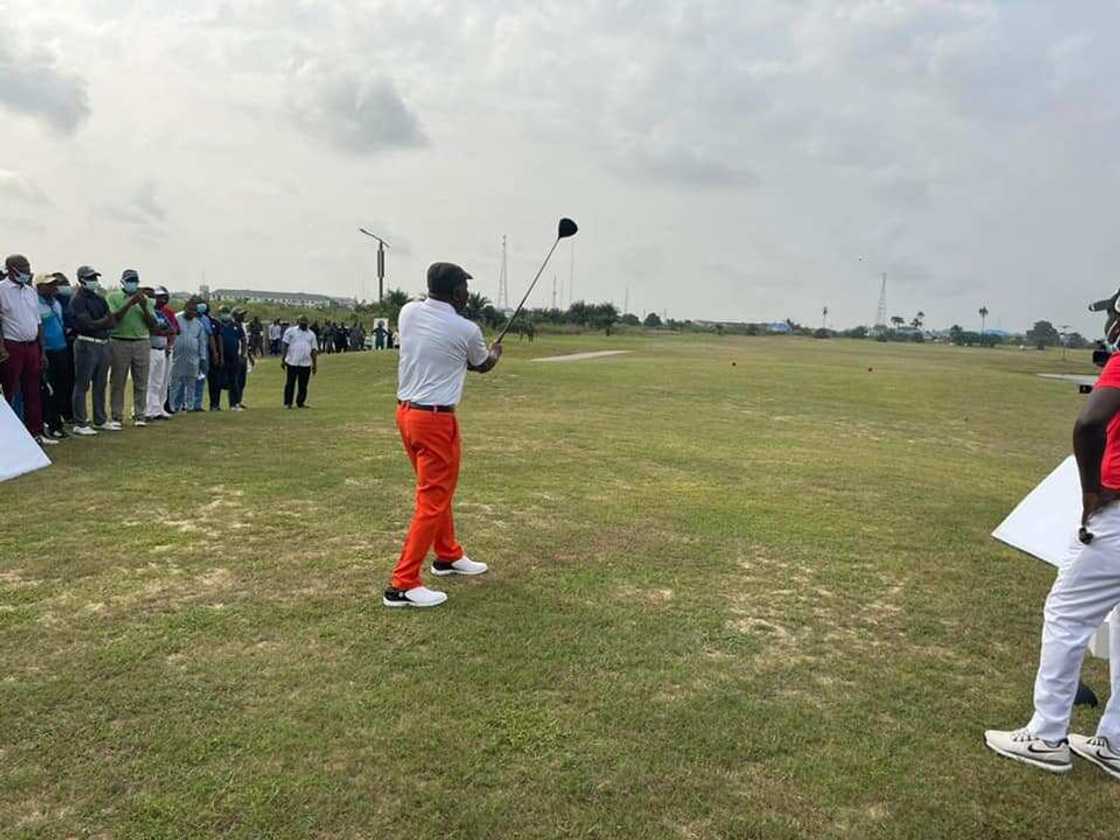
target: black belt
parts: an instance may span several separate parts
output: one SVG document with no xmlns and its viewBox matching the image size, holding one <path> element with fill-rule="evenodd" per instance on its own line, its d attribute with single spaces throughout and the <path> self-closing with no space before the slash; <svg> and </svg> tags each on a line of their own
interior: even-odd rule
<svg viewBox="0 0 1120 840">
<path fill-rule="evenodd" d="M 409 401 L 398 400 L 398 405 L 414 410 L 426 411 L 434 413 L 455 413 L 455 406 L 451 405 L 428 405 L 420 404 Z"/>
</svg>

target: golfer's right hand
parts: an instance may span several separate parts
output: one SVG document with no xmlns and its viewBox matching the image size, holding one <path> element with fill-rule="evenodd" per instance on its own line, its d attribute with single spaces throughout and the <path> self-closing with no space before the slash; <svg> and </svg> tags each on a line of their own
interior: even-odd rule
<svg viewBox="0 0 1120 840">
<path fill-rule="evenodd" d="M 501 358 L 503 351 L 503 345 L 500 343 L 496 343 L 491 345 L 489 352 L 490 357 L 496 362 Z"/>
</svg>

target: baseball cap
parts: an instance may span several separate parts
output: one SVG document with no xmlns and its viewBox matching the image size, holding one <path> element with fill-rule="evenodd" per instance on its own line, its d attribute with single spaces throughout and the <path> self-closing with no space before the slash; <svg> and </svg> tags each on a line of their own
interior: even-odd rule
<svg viewBox="0 0 1120 840">
<path fill-rule="evenodd" d="M 33 280 L 34 285 L 39 286 L 54 285 L 58 283 L 60 279 L 53 273 L 48 274 L 35 274 Z"/>
<path fill-rule="evenodd" d="M 161 296 L 170 297 L 169 293 L 166 287 L 161 286 L 157 286 L 154 290 L 154 296 Z"/>
<path fill-rule="evenodd" d="M 126 269 L 122 274 L 121 278 L 122 282 L 132 280 L 139 281 L 140 278 L 138 272 L 132 269 Z"/>
<path fill-rule="evenodd" d="M 102 275 L 92 267 L 84 264 L 77 269 L 77 276 L 80 281 L 88 279 L 97 278 Z"/>
<path fill-rule="evenodd" d="M 457 286 L 473 277 L 457 264 L 445 262 L 437 262 L 430 266 L 427 273 L 427 283 L 429 292 L 440 294 L 451 294 Z"/>
</svg>

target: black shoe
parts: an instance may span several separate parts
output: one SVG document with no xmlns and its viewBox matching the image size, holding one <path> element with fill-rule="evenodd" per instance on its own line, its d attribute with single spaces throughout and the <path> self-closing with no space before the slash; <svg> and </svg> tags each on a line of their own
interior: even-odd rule
<svg viewBox="0 0 1120 840">
<path fill-rule="evenodd" d="M 383 595 L 383 604 L 386 606 L 409 606 L 411 605 L 404 592 L 406 591 L 390 587 L 385 589 Z"/>
<path fill-rule="evenodd" d="M 310 406 L 305 404 L 298 404 L 297 407 L 301 409 L 308 408 L 310 408 Z"/>
</svg>

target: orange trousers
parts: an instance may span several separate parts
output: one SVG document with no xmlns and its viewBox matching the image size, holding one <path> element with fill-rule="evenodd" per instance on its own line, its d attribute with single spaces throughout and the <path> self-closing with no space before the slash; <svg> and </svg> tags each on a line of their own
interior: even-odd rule
<svg viewBox="0 0 1120 840">
<path fill-rule="evenodd" d="M 452 511 L 452 501 L 457 484 L 461 457 L 461 445 L 458 421 L 453 413 L 439 413 L 398 406 L 396 418 L 404 446 L 417 477 L 415 510 L 404 546 L 393 573 L 391 586 L 405 591 L 421 585 L 421 567 L 430 549 L 434 548 L 438 559 L 448 561 L 459 560 L 465 552 L 456 540 Z"/>
</svg>

